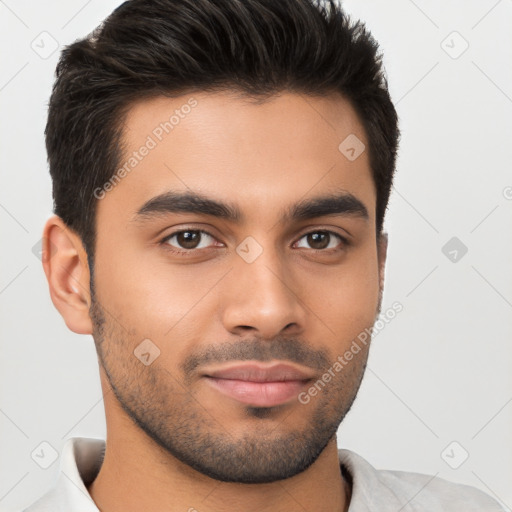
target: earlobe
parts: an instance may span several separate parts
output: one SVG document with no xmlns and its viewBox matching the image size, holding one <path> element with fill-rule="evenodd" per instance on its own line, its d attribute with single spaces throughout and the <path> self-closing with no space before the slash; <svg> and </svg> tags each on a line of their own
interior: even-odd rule
<svg viewBox="0 0 512 512">
<path fill-rule="evenodd" d="M 80 237 L 65 224 L 60 217 L 53 215 L 46 222 L 43 234 L 43 266 L 49 286 L 50 295 L 53 303 L 60 313 L 69 329 L 78 334 L 92 334 L 92 325 L 89 314 L 90 300 L 89 277 L 89 269 L 87 255 L 83 247 Z"/>
</svg>

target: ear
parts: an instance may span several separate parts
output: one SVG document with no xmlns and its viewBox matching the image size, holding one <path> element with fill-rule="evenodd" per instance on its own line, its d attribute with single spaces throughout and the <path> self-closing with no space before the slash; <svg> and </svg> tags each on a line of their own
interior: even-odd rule
<svg viewBox="0 0 512 512">
<path fill-rule="evenodd" d="M 385 277 L 385 267 L 387 255 L 388 241 L 388 234 L 383 232 L 377 237 L 377 252 L 379 272 L 379 293 L 378 314 L 380 313 L 383 294 Z"/>
<path fill-rule="evenodd" d="M 49 286 L 50 295 L 53 303 L 63 318 L 68 328 L 78 334 L 92 334 L 92 323 L 89 316 L 90 296 L 89 280 L 90 276 L 87 255 L 83 247 L 80 237 L 65 224 L 60 217 L 54 215 L 49 218 L 45 224 L 42 243 L 42 258 L 43 266 Z"/>
</svg>

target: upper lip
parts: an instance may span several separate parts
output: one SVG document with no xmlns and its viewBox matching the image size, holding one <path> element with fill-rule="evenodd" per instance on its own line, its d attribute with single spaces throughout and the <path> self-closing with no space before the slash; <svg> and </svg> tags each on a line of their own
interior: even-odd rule
<svg viewBox="0 0 512 512">
<path fill-rule="evenodd" d="M 254 382 L 302 381 L 313 379 L 314 375 L 311 372 L 297 367 L 288 363 L 275 363 L 266 365 L 254 362 L 239 363 L 224 367 L 211 370 L 204 373 L 205 377 L 211 377 L 221 379 L 240 380 Z"/>
</svg>

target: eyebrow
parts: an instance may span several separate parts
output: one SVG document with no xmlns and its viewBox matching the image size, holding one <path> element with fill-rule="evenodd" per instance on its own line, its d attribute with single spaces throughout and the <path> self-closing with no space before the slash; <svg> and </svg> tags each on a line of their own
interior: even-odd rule
<svg viewBox="0 0 512 512">
<path fill-rule="evenodd" d="M 242 222 L 244 216 L 239 208 L 234 204 L 213 199 L 196 192 L 186 192 L 168 191 L 149 200 L 137 211 L 132 220 L 143 223 L 170 213 L 188 213 L 212 216 L 236 223 Z M 347 192 L 342 192 L 302 200 L 283 211 L 281 217 L 281 222 L 286 222 L 310 219 L 323 216 L 356 216 L 368 221 L 369 217 L 368 211 L 364 203 L 352 194 Z"/>
</svg>

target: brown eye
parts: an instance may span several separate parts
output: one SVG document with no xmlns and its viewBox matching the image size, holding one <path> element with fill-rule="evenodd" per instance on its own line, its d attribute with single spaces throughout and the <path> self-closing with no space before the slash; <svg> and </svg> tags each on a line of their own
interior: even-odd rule
<svg viewBox="0 0 512 512">
<path fill-rule="evenodd" d="M 342 237 L 336 233 L 328 231 L 314 231 L 306 234 L 302 236 L 300 240 L 297 244 L 298 247 L 303 248 L 309 248 L 317 250 L 330 249 L 335 248 L 340 245 L 347 242 Z M 301 244 L 302 239 L 306 241 L 306 246 Z"/>
<path fill-rule="evenodd" d="M 191 250 L 205 248 L 212 244 L 208 239 L 213 240 L 213 237 L 204 231 L 200 230 L 183 230 L 174 233 L 165 238 L 163 242 L 174 248 L 179 249 Z"/>
<path fill-rule="evenodd" d="M 329 245 L 330 237 L 329 233 L 322 233 L 312 233 L 307 235 L 307 240 L 311 247 L 317 249 L 325 249 Z"/>
<path fill-rule="evenodd" d="M 176 240 L 179 245 L 183 248 L 191 249 L 196 248 L 201 238 L 201 234 L 196 231 L 184 231 L 176 234 Z"/>
</svg>

